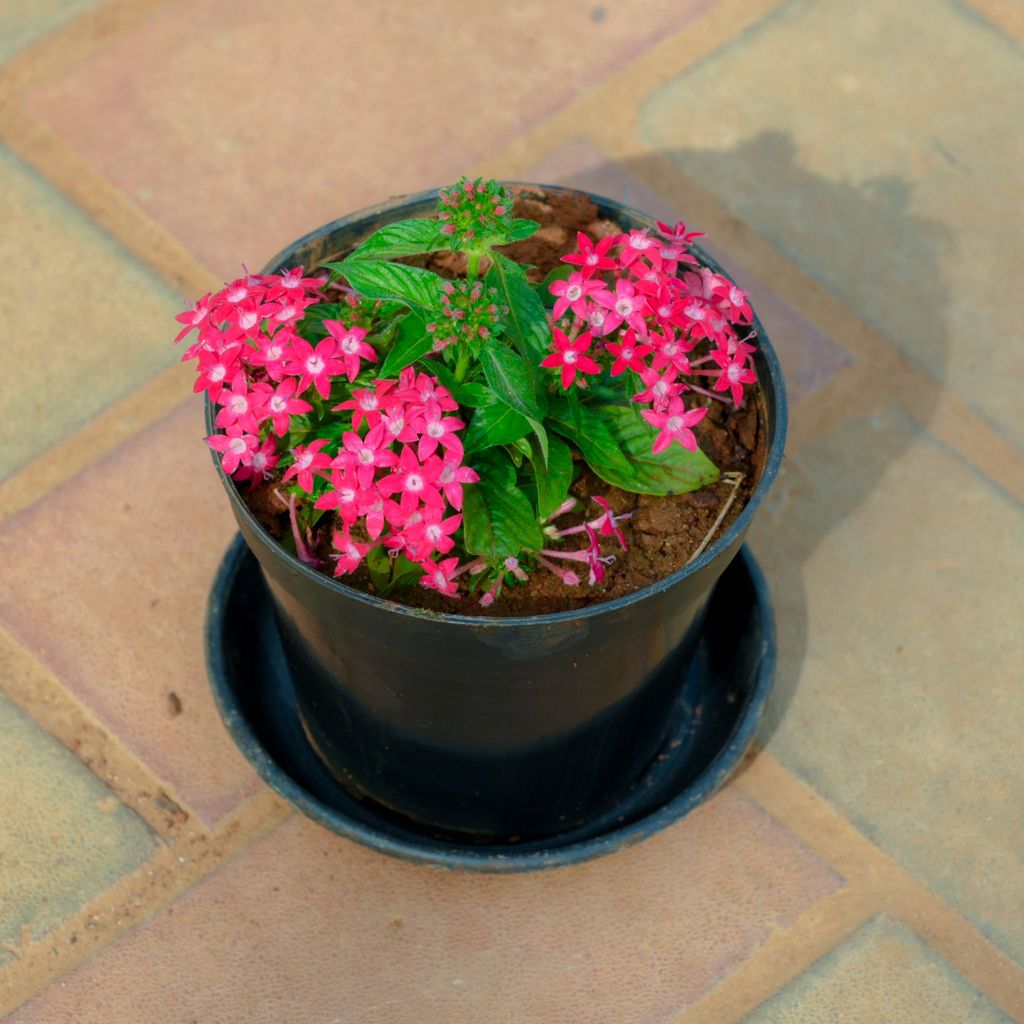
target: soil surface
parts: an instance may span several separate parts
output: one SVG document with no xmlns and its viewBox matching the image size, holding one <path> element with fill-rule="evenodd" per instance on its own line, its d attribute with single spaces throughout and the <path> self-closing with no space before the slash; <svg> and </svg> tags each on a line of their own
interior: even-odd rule
<svg viewBox="0 0 1024 1024">
<path fill-rule="evenodd" d="M 718 482 L 698 491 L 666 497 L 633 494 L 608 485 L 583 465 L 571 492 L 581 501 L 575 510 L 557 520 L 561 529 L 596 517 L 602 510 L 590 499 L 595 495 L 607 500 L 616 515 L 630 515 L 619 523 L 628 546 L 624 552 L 615 538 L 606 538 L 601 553 L 614 558 L 601 585 L 587 585 L 585 565 L 559 561 L 562 567 L 579 570 L 584 583 L 572 589 L 544 569 L 531 573 L 527 583 L 506 586 L 491 608 L 483 609 L 475 598 L 464 594 L 457 602 L 419 586 L 396 592 L 390 599 L 409 606 L 448 613 L 488 616 L 524 616 L 573 610 L 626 595 L 654 583 L 683 567 L 695 553 L 714 541 L 737 519 L 761 476 L 767 449 L 759 385 L 754 385 L 741 409 L 733 410 L 720 402 L 708 400 L 709 413 L 694 430 L 700 446 L 722 473 Z M 560 257 L 574 248 L 577 230 L 596 239 L 621 230 L 617 224 L 597 218 L 597 208 L 584 196 L 565 196 L 518 188 L 514 215 L 539 221 L 541 227 L 534 236 L 502 250 L 519 262 L 535 265 L 529 277 L 538 281 L 560 263 Z M 244 496 L 255 515 L 278 538 L 289 529 L 287 517 L 267 486 Z M 466 268 L 462 254 L 440 253 L 415 261 L 443 275 L 458 275 Z M 368 573 L 363 569 L 339 581 L 369 593 L 376 593 Z M 329 551 L 330 528 L 324 530 L 316 553 L 326 561 Z M 585 547 L 582 541 L 571 539 L 551 546 L 566 550 Z"/>
</svg>

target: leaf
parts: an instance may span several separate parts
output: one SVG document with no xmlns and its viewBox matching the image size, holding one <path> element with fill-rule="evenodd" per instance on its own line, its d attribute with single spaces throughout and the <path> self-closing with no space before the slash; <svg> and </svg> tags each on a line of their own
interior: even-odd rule
<svg viewBox="0 0 1024 1024">
<path fill-rule="evenodd" d="M 421 254 L 448 248 L 449 239 L 441 233 L 439 222 L 429 219 L 417 218 L 402 221 L 384 226 L 375 232 L 348 255 L 347 260 L 388 260 L 406 256 Z"/>
<path fill-rule="evenodd" d="M 452 395 L 460 406 L 474 409 L 495 401 L 495 396 L 488 387 L 482 383 L 474 382 L 457 382 L 453 373 L 442 361 L 435 359 L 421 359 L 421 363 L 427 372 L 437 377 L 444 386 Z"/>
<path fill-rule="evenodd" d="M 397 300 L 428 313 L 440 310 L 443 280 L 437 275 L 423 269 L 387 262 L 348 260 L 338 263 L 330 263 L 325 265 L 344 276 L 352 288 L 368 298 Z"/>
<path fill-rule="evenodd" d="M 516 471 L 504 449 L 494 448 L 473 459 L 473 467 L 480 475 L 479 482 L 465 488 L 463 511 L 464 546 L 469 553 L 485 557 L 490 564 L 496 565 L 506 558 L 518 556 L 525 550 L 540 550 L 544 544 L 544 538 L 530 501 L 516 486 Z"/>
<path fill-rule="evenodd" d="M 379 378 L 387 378 L 395 376 L 402 370 L 430 352 L 433 344 L 433 338 L 426 330 L 426 326 L 421 317 L 414 313 L 410 313 L 401 319 L 394 345 L 385 359 L 379 371 Z"/>
<path fill-rule="evenodd" d="M 546 460 L 542 459 L 534 439 L 530 456 L 534 474 L 537 494 L 537 510 L 539 519 L 544 520 L 564 502 L 573 480 L 574 470 L 570 447 L 558 437 L 550 437 Z"/>
<path fill-rule="evenodd" d="M 564 403 L 547 418 L 549 426 L 576 446 L 595 473 L 608 483 L 628 491 L 664 496 L 696 490 L 718 479 L 719 471 L 701 450 L 691 452 L 676 443 L 657 455 L 651 450 L 658 433 L 633 408 L 622 406 L 579 406 L 574 414 Z"/>
<path fill-rule="evenodd" d="M 499 341 L 483 347 L 481 351 L 481 361 L 487 383 L 494 392 L 496 397 L 527 418 L 542 421 L 546 410 L 543 393 L 537 388 L 535 380 L 523 358 Z"/>
<path fill-rule="evenodd" d="M 498 252 L 490 254 L 492 262 L 485 278 L 486 285 L 496 287 L 505 305 L 509 306 L 509 313 L 506 319 L 506 334 L 516 348 L 527 360 L 532 367 L 536 367 L 549 352 L 551 340 L 551 330 L 543 303 L 531 286 L 521 266 Z"/>
<path fill-rule="evenodd" d="M 513 220 L 510 227 L 506 233 L 509 242 L 514 242 L 523 240 L 532 236 L 540 227 L 540 223 L 527 219 L 517 219 Z"/>
<path fill-rule="evenodd" d="M 530 434 L 531 428 L 530 421 L 504 403 L 493 400 L 475 410 L 464 439 L 465 448 L 470 451 L 480 451 L 493 446 L 511 443 Z"/>
</svg>

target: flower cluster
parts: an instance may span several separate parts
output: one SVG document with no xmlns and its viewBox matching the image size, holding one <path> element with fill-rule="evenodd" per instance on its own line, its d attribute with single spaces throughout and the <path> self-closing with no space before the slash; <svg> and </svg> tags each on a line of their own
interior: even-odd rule
<svg viewBox="0 0 1024 1024">
<path fill-rule="evenodd" d="M 587 379 L 607 371 L 612 379 L 628 373 L 634 381 L 633 401 L 649 406 L 641 414 L 658 431 L 652 450 L 659 454 L 675 440 L 692 452 L 698 447 L 692 428 L 707 414 L 707 406 L 686 409 L 684 395 L 691 393 L 724 400 L 725 391 L 737 407 L 742 401 L 745 387 L 757 379 L 751 364 L 752 313 L 744 291 L 706 266 L 699 266 L 687 246 L 700 233 L 688 232 L 683 221 L 672 227 L 658 221 L 661 237 L 652 237 L 649 228 L 606 237 L 596 242 L 580 232 L 577 251 L 561 258 L 578 269 L 549 285 L 555 301 L 552 351 L 541 365 L 558 370 L 562 388 L 587 387 Z"/>
<path fill-rule="evenodd" d="M 428 323 L 426 330 L 434 336 L 432 350 L 439 352 L 461 341 L 466 343 L 472 352 L 478 351 L 481 343 L 496 336 L 502 330 L 502 318 L 508 315 L 508 306 L 499 305 L 497 289 L 493 287 L 485 287 L 479 280 L 471 284 L 465 281 L 449 282 L 444 283 L 441 299 L 441 321 Z"/>
<path fill-rule="evenodd" d="M 422 585 L 453 592 L 439 584 L 434 556 L 450 552 L 456 543 L 452 537 L 462 523 L 463 485 L 478 481 L 478 474 L 464 463 L 464 449 L 458 435 L 466 423 L 451 414 L 458 411 L 457 403 L 436 378 L 407 366 L 397 379 L 377 379 L 371 386 L 355 390 L 351 399 L 336 406 L 335 411 L 351 411 L 353 429 L 345 432 L 335 454 L 305 449 L 301 454 L 307 473 L 322 475 L 330 484 L 315 503 L 315 509 L 335 511 L 341 527 L 334 533 L 336 576 L 355 571 L 369 551 L 380 545 L 393 556 L 400 554 L 423 569 Z M 449 567 L 449 580 L 456 573 L 457 557 Z M 312 493 L 312 479 L 304 489 Z"/>
<path fill-rule="evenodd" d="M 379 361 L 365 328 L 330 319 L 320 321 L 328 335 L 314 345 L 295 331 L 307 308 L 321 299 L 325 280 L 305 277 L 298 268 L 280 275 L 248 275 L 209 295 L 176 318 L 183 325 L 176 342 L 196 330 L 197 336 L 182 358 L 199 362 L 195 392 L 205 391 L 216 406 L 216 433 L 206 439 L 228 474 L 254 488 L 284 469 L 279 479 L 316 498 L 313 508 L 337 510 L 340 527 L 333 535 L 337 575 L 352 572 L 377 544 L 423 567 L 425 585 L 437 585 L 432 555 L 450 551 L 462 516 L 446 514 L 462 507 L 462 485 L 477 480 L 475 472 L 463 464 L 463 449 L 457 434 L 466 424 L 451 415 L 459 407 L 435 377 L 406 368 L 398 380 L 376 380 L 367 387 L 347 389 L 351 397 L 329 410 L 349 412 L 352 427 L 335 442 L 328 436 L 298 442 L 310 429 L 296 430 L 294 418 L 314 413 L 314 404 L 324 411 L 336 387 L 358 382 L 365 365 Z M 288 504 L 298 556 L 315 565 L 309 530 L 300 530 L 294 492 Z M 366 321 L 366 304 L 350 296 L 346 304 Z"/>
<path fill-rule="evenodd" d="M 464 177 L 452 187 L 440 190 L 438 219 L 442 222 L 442 233 L 451 238 L 454 245 L 461 247 L 468 247 L 508 227 L 512 208 L 512 198 L 507 190 L 494 181 L 472 180 Z"/>
</svg>

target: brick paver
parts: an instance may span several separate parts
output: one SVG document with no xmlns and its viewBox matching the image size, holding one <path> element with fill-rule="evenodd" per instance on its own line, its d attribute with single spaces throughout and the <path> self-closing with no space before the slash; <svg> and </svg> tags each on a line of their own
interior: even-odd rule
<svg viewBox="0 0 1024 1024">
<path fill-rule="evenodd" d="M 774 582 L 781 639 L 780 689 L 766 731 L 770 749 L 849 815 L 852 821 L 969 915 L 1024 962 L 1024 846 L 1021 842 L 1024 785 L 1019 768 L 1019 739 L 1024 722 L 1024 695 L 1019 684 L 1024 645 L 1018 617 L 1024 598 L 1024 509 L 900 413 L 890 409 L 869 420 L 849 423 L 794 456 L 754 531 L 756 548 Z"/>
<path fill-rule="evenodd" d="M 206 681 L 202 632 L 207 592 L 219 560 L 233 532 L 233 519 L 204 445 L 200 403 L 195 400 L 155 424 L 98 465 L 75 478 L 0 529 L 0 561 L 5 565 L 5 587 L 0 593 L 0 620 L 51 668 L 118 735 L 207 821 L 212 823 L 254 791 L 256 781 L 220 723 Z"/>
<path fill-rule="evenodd" d="M 123 805 L 76 757 L 43 731 L 11 702 L 0 696 L 0 934 L 0 967 L 14 958 L 27 943 L 38 941 L 70 914 L 149 858 L 160 843 L 141 820 Z"/>
<path fill-rule="evenodd" d="M 1009 1019 L 981 993 L 964 981 L 952 968 L 933 953 L 908 929 L 883 917 L 872 922 L 744 1020 L 744 1024 L 820 1024 L 827 1021 L 883 1022 L 890 1024 L 1011 1024 Z"/>
<path fill-rule="evenodd" d="M 183 1020 L 213 1020 L 230 1004 L 235 1019 L 260 1024 L 353 1019 L 365 1024 L 412 1020 L 499 1024 L 525 1021 L 665 1022 L 745 959 L 775 929 L 786 929 L 798 913 L 842 883 L 762 811 L 729 790 L 685 822 L 640 847 L 588 865 L 530 876 L 494 877 L 436 872 L 379 857 L 296 818 L 191 891 L 168 912 L 157 916 L 15 1015 L 10 1024 L 169 1024 Z"/>
<path fill-rule="evenodd" d="M 927 0 L 902 4 L 873 0 L 852 7 L 841 0 L 795 0 L 649 98 L 640 111 L 644 137 L 690 176 L 719 194 L 730 207 L 883 333 L 1021 444 L 1024 440 L 1024 406 L 1017 399 L 1024 363 L 1024 350 L 1013 309 L 988 298 L 990 285 L 1023 259 L 1018 168 L 1024 163 L 1024 61 L 1019 48 L 957 0 Z M 970 68 L 970 74 L 950 73 L 953 68 Z"/>
<path fill-rule="evenodd" d="M 167 343 L 172 318 L 182 307 L 182 301 L 153 274 L 94 225 L 80 211 L 0 145 L 0 192 L 3 196 L 3 229 L 0 233 L 0 261 L 13 275 L 0 300 L 5 362 L 18 370 L 18 387 L 4 388 L 4 411 L 0 421 L 0 479 L 71 432 L 161 368 L 173 363 L 176 355 Z"/>
<path fill-rule="evenodd" d="M 630 5 L 552 4 L 535 0 L 500 6 L 460 0 L 442 5 L 404 4 L 399 7 L 346 0 L 302 18 L 277 2 L 188 0 L 170 5 L 88 60 L 38 89 L 30 104 L 108 174 L 121 188 L 219 274 L 232 274 L 243 259 L 255 267 L 309 229 L 391 195 L 442 185 L 460 175 L 491 150 L 629 61 L 662 35 L 691 21 L 713 5 L 709 0 L 638 0 Z"/>
</svg>

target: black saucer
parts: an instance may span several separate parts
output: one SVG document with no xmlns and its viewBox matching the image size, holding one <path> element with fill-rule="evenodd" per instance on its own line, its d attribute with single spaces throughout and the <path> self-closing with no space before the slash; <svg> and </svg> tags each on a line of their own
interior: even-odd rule
<svg viewBox="0 0 1024 1024">
<path fill-rule="evenodd" d="M 391 856 L 444 868 L 507 873 L 578 863 L 642 841 L 686 815 L 715 792 L 731 774 L 750 745 L 772 683 L 775 658 L 774 622 L 768 591 L 758 566 L 745 546 L 719 580 L 711 600 L 695 660 L 681 685 L 668 738 L 660 753 L 626 799 L 611 812 L 558 836 L 529 842 L 476 844 L 437 834 L 343 788 L 316 757 L 301 727 L 268 593 L 256 562 L 239 535 L 227 552 L 211 592 L 207 623 L 207 663 L 215 699 L 228 731 L 260 776 L 293 806 L 336 833 Z"/>
</svg>

